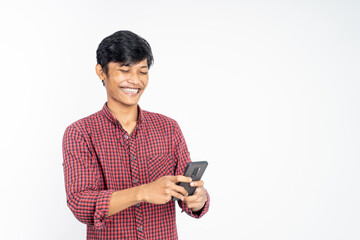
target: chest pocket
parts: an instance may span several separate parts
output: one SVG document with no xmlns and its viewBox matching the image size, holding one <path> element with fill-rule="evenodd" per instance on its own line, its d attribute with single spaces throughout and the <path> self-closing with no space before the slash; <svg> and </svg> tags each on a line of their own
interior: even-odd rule
<svg viewBox="0 0 360 240">
<path fill-rule="evenodd" d="M 170 175 L 174 175 L 174 169 L 175 171 L 174 165 L 174 161 L 171 154 L 164 154 L 162 155 L 156 155 L 149 157 L 147 161 L 148 167 L 148 175 L 150 179 L 150 183 L 151 182 L 163 176 Z"/>
</svg>

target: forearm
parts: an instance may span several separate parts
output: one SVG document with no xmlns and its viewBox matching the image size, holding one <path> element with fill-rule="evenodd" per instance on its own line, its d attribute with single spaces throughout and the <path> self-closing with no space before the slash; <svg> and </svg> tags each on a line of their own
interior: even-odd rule
<svg viewBox="0 0 360 240">
<path fill-rule="evenodd" d="M 164 204 L 170 201 L 173 196 L 182 200 L 187 193 L 183 187 L 176 185 L 177 182 L 189 182 L 192 180 L 190 178 L 183 176 L 164 176 L 150 183 L 127 189 L 114 192 L 111 196 L 108 211 L 108 216 L 112 216 L 118 212 L 123 210 L 136 204 L 142 202 L 146 202 L 154 204 Z"/>
<path fill-rule="evenodd" d="M 108 212 L 107 216 L 111 216 L 125 209 L 143 201 L 144 200 L 142 196 L 143 196 L 142 192 L 143 192 L 144 185 L 140 186 L 139 186 L 123 190 L 116 191 L 112 193 L 110 200 Z"/>
<path fill-rule="evenodd" d="M 105 190 L 99 191 L 80 191 L 73 193 L 68 192 L 68 205 L 74 214 L 77 219 L 81 222 L 86 224 L 95 225 L 95 227 L 100 229 L 104 224 L 108 217 L 113 215 L 125 209 L 145 200 L 143 193 L 145 189 L 145 185 L 118 191 Z"/>
</svg>

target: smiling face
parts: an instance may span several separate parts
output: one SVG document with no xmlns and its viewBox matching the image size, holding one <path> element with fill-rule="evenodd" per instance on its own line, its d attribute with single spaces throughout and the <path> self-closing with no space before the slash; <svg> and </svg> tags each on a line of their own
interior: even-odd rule
<svg viewBox="0 0 360 240">
<path fill-rule="evenodd" d="M 109 62 L 107 67 L 108 71 L 106 75 L 100 64 L 96 65 L 96 71 L 100 79 L 104 81 L 107 92 L 108 103 L 113 104 L 120 105 L 123 107 L 136 107 L 138 102 L 148 83 L 148 67 L 147 60 L 145 59 L 137 63 L 129 65 L 122 65 L 121 63 L 113 62 Z"/>
</svg>

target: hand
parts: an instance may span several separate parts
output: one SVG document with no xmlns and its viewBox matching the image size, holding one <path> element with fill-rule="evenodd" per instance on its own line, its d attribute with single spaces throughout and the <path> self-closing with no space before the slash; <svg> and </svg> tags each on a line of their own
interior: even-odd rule
<svg viewBox="0 0 360 240">
<path fill-rule="evenodd" d="M 191 178 L 179 175 L 177 176 L 164 176 L 148 184 L 142 185 L 141 194 L 142 195 L 141 200 L 149 203 L 158 204 L 164 204 L 171 200 L 172 197 L 175 197 L 179 199 L 184 200 L 184 196 L 188 195 L 186 189 L 176 184 L 176 183 L 181 182 L 191 183 Z"/>
<path fill-rule="evenodd" d="M 190 183 L 191 186 L 193 187 L 197 187 L 193 195 L 192 196 L 188 196 L 184 198 L 184 201 L 189 208 L 194 212 L 200 211 L 204 206 L 207 200 L 207 193 L 205 188 L 203 187 L 204 183 L 201 179 L 200 181 L 195 181 Z"/>
</svg>

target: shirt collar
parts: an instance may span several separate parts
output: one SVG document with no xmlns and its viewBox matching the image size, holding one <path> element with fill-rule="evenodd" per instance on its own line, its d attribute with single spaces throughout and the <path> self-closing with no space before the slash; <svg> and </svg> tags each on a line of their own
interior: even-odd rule
<svg viewBox="0 0 360 240">
<path fill-rule="evenodd" d="M 113 116 L 109 109 L 107 105 L 107 103 L 105 103 L 101 111 L 102 114 L 110 121 L 116 125 L 120 124 L 118 120 Z M 139 107 L 141 106 L 137 105 L 138 110 L 138 114 L 137 125 L 140 126 L 140 124 L 144 121 L 144 117 L 143 110 Z"/>
</svg>

